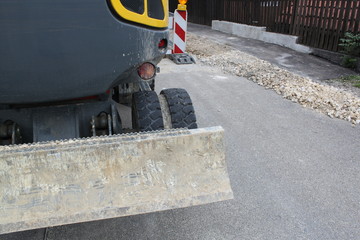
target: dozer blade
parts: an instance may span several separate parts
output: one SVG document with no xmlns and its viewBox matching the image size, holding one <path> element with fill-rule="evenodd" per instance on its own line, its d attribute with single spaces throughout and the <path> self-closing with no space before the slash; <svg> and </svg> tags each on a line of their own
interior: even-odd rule
<svg viewBox="0 0 360 240">
<path fill-rule="evenodd" d="M 31 229 L 124 216 L 190 206 L 225 200 L 233 198 L 226 167 L 225 159 L 223 129 L 219 127 L 189 130 L 185 129 L 154 132 L 129 135 L 121 135 L 71 140 L 40 143 L 28 145 L 6 146 L 0 147 L 0 234 Z"/>
</svg>

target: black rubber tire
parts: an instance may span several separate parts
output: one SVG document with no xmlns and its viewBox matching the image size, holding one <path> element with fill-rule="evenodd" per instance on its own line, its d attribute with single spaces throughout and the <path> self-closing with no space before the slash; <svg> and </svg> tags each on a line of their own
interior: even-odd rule
<svg viewBox="0 0 360 240">
<path fill-rule="evenodd" d="M 147 131 L 160 130 L 164 129 L 164 126 L 161 109 L 158 97 L 155 91 L 142 91 L 141 92 L 137 92 L 133 94 L 132 99 L 132 122 L 133 128 L 137 131 Z"/>
<path fill-rule="evenodd" d="M 195 113 L 191 99 L 189 95 L 185 89 L 177 88 L 168 89 L 162 90 L 160 94 L 165 96 L 166 101 L 167 101 L 170 113 L 171 118 L 172 128 L 184 128 L 193 129 L 197 128 L 196 117 Z"/>
</svg>

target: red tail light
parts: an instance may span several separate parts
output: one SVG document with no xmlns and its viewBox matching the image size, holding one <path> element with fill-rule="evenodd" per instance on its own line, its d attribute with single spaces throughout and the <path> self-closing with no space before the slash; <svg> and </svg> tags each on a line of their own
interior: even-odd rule
<svg viewBox="0 0 360 240">
<path fill-rule="evenodd" d="M 141 79 L 145 80 L 149 80 L 155 77 L 156 72 L 156 68 L 153 64 L 146 62 L 147 63 L 143 63 L 138 69 L 138 73 Z"/>
<path fill-rule="evenodd" d="M 166 39 L 162 39 L 159 43 L 158 45 L 159 49 L 163 49 L 167 47 L 167 40 Z"/>
</svg>

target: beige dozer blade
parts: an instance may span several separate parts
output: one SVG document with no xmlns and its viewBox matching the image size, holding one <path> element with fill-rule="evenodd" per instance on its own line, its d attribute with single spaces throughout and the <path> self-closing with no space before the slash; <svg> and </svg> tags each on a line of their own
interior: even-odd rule
<svg viewBox="0 0 360 240">
<path fill-rule="evenodd" d="M 6 146 L 0 147 L 0 234 L 31 229 L 103 219 L 158 211 L 209 203 L 233 198 L 225 162 L 224 133 L 221 127 L 208 128 L 189 130 L 185 129 L 154 132 L 129 135 L 121 135 L 51 142 L 28 145 Z"/>
</svg>

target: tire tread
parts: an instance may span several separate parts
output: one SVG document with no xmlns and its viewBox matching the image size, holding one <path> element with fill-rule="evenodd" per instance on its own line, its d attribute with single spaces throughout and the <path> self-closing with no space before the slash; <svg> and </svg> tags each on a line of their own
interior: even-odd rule
<svg viewBox="0 0 360 240">
<path fill-rule="evenodd" d="M 172 125 L 173 128 L 184 128 L 193 129 L 197 128 L 196 117 L 193 105 L 190 97 L 186 90 L 179 88 L 173 88 L 169 89 L 162 90 L 160 94 L 164 95 L 168 104 L 170 112 Z"/>
<path fill-rule="evenodd" d="M 133 128 L 139 131 L 147 131 L 160 130 L 164 129 L 164 125 L 159 100 L 156 92 L 152 91 L 140 91 L 142 92 L 137 92 L 133 94 L 133 101 L 132 114 Z"/>
</svg>

